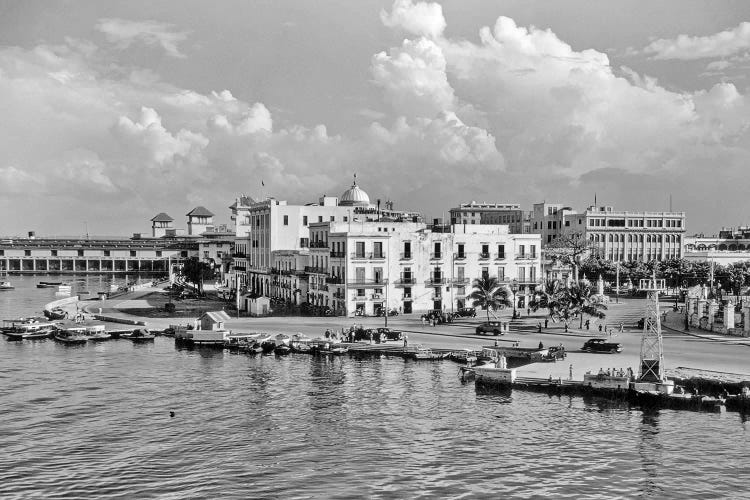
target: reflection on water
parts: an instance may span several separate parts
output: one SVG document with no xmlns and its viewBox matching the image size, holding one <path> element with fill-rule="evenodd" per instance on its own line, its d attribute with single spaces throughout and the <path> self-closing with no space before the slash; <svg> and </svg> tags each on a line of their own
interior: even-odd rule
<svg viewBox="0 0 750 500">
<path fill-rule="evenodd" d="M 748 423 L 746 414 L 632 410 L 618 401 L 489 389 L 460 383 L 457 366 L 449 362 L 418 362 L 386 357 L 363 358 L 301 355 L 253 357 L 219 350 L 175 348 L 173 339 L 159 337 L 151 346 L 116 340 L 73 348 L 50 341 L 0 342 L 3 424 L 0 428 L 0 444 L 4 457 L 0 470 L 0 497 L 212 498 L 285 497 L 326 498 L 450 498 L 473 497 L 526 498 L 733 497 L 747 490 Z"/>
</svg>

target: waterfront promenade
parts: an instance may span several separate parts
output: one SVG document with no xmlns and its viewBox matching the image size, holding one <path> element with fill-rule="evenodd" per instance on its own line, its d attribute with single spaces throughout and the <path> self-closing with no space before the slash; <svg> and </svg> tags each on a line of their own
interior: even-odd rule
<svg viewBox="0 0 750 500">
<path fill-rule="evenodd" d="M 388 326 L 406 333 L 410 345 L 421 344 L 434 348 L 455 349 L 469 348 L 475 349 L 494 344 L 509 346 L 518 342 L 521 347 L 552 346 L 563 344 L 568 354 L 565 360 L 527 365 L 518 369 L 518 376 L 568 379 L 572 370 L 573 380 L 581 380 L 587 371 L 598 372 L 600 368 L 631 368 L 637 372 L 640 351 L 641 333 L 632 322 L 624 325 L 624 332 L 619 332 L 619 318 L 638 318 L 644 314 L 645 301 L 641 299 L 626 299 L 617 304 L 611 304 L 607 315 L 614 325 L 599 332 L 597 323 L 592 322 L 589 330 L 569 327 L 567 332 L 562 324 L 551 323 L 538 334 L 537 323 L 544 323 L 545 316 L 543 310 L 532 314 L 511 322 L 510 333 L 498 337 L 474 335 L 476 325 L 486 320 L 486 315 L 478 314 L 476 318 L 462 319 L 452 323 L 435 326 L 423 325 L 418 315 L 402 315 L 388 318 Z M 682 367 L 720 372 L 749 374 L 750 339 L 723 336 L 692 330 L 687 333 L 679 329 L 680 316 L 665 305 L 667 319 L 663 332 L 666 370 Z M 220 308 L 217 302 L 189 301 L 189 314 L 177 317 L 158 317 L 168 295 L 158 288 L 127 293 L 106 301 L 84 301 L 80 306 L 87 313 L 98 313 L 115 318 L 146 321 L 149 328 L 160 331 L 172 324 L 190 324 L 203 312 Z M 280 317 L 232 317 L 224 326 L 235 332 L 304 333 L 311 337 L 321 336 L 326 329 L 336 330 L 347 329 L 354 324 L 369 328 L 384 326 L 385 318 L 369 317 L 361 318 L 284 316 Z M 596 354 L 579 352 L 580 347 L 587 339 L 601 336 L 623 344 L 623 352 L 618 354 Z M 501 311 L 501 316 L 509 315 L 509 311 Z"/>
</svg>

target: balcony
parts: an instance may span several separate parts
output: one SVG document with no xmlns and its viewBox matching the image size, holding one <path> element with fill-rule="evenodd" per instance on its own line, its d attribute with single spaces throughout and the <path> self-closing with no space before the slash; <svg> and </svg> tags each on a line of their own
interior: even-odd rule
<svg viewBox="0 0 750 500">
<path fill-rule="evenodd" d="M 430 276 L 429 283 L 429 284 L 434 285 L 446 284 L 446 278 L 441 276 Z"/>
<path fill-rule="evenodd" d="M 372 294 L 371 297 L 372 300 L 380 300 L 384 298 L 383 294 Z"/>
<path fill-rule="evenodd" d="M 507 258 L 505 253 L 504 252 L 502 253 L 496 253 L 495 256 L 495 260 L 504 260 Z"/>
<path fill-rule="evenodd" d="M 325 249 L 329 248 L 327 242 L 319 241 L 309 242 L 309 248 L 321 248 Z"/>
<path fill-rule="evenodd" d="M 347 281 L 347 285 L 351 287 L 365 288 L 382 287 L 386 285 L 385 281 L 381 280 L 365 279 L 359 279 L 355 278 L 351 281 Z"/>
<path fill-rule="evenodd" d="M 243 252 L 235 252 L 231 254 L 233 258 L 246 258 L 246 254 Z"/>
<path fill-rule="evenodd" d="M 470 279 L 467 277 L 458 277 L 460 278 L 455 278 L 451 281 L 455 285 L 464 285 L 469 283 Z"/>
<path fill-rule="evenodd" d="M 304 270 L 308 273 L 321 274 L 328 274 L 329 271 L 328 268 L 324 268 L 311 266 L 305 266 Z"/>
<path fill-rule="evenodd" d="M 333 293 L 333 298 L 342 299 L 346 298 L 344 292 L 338 292 L 338 291 Z"/>
<path fill-rule="evenodd" d="M 441 260 L 444 258 L 442 252 L 434 252 L 430 254 L 430 259 L 433 260 Z"/>
<path fill-rule="evenodd" d="M 466 259 L 466 253 L 456 253 L 454 259 L 457 260 L 462 260 Z"/>
<path fill-rule="evenodd" d="M 412 276 L 402 276 L 397 280 L 395 284 L 398 286 L 413 285 L 416 283 L 416 279 Z"/>
<path fill-rule="evenodd" d="M 344 258 L 346 257 L 346 253 L 344 252 L 332 252 L 334 251 L 330 252 L 330 257 L 333 258 Z"/>
<path fill-rule="evenodd" d="M 536 259 L 538 254 L 534 253 L 519 253 L 521 254 L 517 254 L 515 258 L 518 260 L 519 259 Z"/>
<path fill-rule="evenodd" d="M 325 279 L 326 283 L 331 284 L 342 284 L 346 281 L 340 276 L 327 276 Z"/>
<path fill-rule="evenodd" d="M 386 255 L 383 253 L 379 253 L 368 252 L 364 253 L 357 253 L 351 254 L 350 258 L 353 260 L 382 260 L 386 258 Z"/>
<path fill-rule="evenodd" d="M 482 260 L 487 260 L 490 258 L 490 254 L 487 252 L 483 252 L 479 253 L 479 259 Z"/>
<path fill-rule="evenodd" d="M 410 252 L 404 252 L 400 254 L 400 260 L 409 260 L 413 259 L 413 254 Z"/>
</svg>

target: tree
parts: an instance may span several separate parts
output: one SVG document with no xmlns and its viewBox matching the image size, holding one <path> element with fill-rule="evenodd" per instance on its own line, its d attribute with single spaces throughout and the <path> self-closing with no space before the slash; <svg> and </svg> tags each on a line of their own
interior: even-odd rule
<svg viewBox="0 0 750 500">
<path fill-rule="evenodd" d="M 508 299 L 509 290 L 498 282 L 496 277 L 483 276 L 474 280 L 472 293 L 467 297 L 471 302 L 473 307 L 481 307 L 487 310 L 487 320 L 490 321 L 489 314 L 490 309 L 494 311 L 507 306 L 512 306 L 512 304 Z"/>
<path fill-rule="evenodd" d="M 602 311 L 608 309 L 602 297 L 593 293 L 593 289 L 591 285 L 588 281 L 581 280 L 568 288 L 570 309 L 573 317 L 578 316 L 580 319 L 579 329 L 583 327 L 583 316 L 586 315 L 599 318 L 603 318 L 607 315 Z"/>
<path fill-rule="evenodd" d="M 583 232 L 579 231 L 571 231 L 569 232 L 564 232 L 558 237 L 546 245 L 545 250 L 545 256 L 555 262 L 572 266 L 573 270 L 573 280 L 577 283 L 579 270 L 582 260 L 591 252 L 597 249 L 595 244 L 586 238 Z"/>
<path fill-rule="evenodd" d="M 560 305 L 559 300 L 562 288 L 564 288 L 564 284 L 557 280 L 553 281 L 547 281 L 542 288 L 535 289 L 533 296 L 529 303 L 529 308 L 534 312 L 544 308 L 548 309 L 548 315 L 554 320 L 558 319 L 560 311 Z"/>
<path fill-rule="evenodd" d="M 201 262 L 197 257 L 188 258 L 183 265 L 183 273 L 185 276 L 186 280 L 194 284 L 197 289 L 199 294 L 203 294 L 203 281 L 214 279 L 215 273 L 213 268 L 205 262 Z"/>
</svg>

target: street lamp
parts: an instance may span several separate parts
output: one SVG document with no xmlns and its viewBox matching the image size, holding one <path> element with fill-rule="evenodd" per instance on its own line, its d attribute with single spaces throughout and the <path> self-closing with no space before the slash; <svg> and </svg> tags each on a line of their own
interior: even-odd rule
<svg viewBox="0 0 750 500">
<path fill-rule="evenodd" d="M 513 279 L 510 284 L 510 287 L 513 294 L 513 312 L 512 319 L 515 319 L 517 314 L 516 311 L 516 294 L 518 290 L 519 286 L 519 283 L 517 279 Z"/>
</svg>

